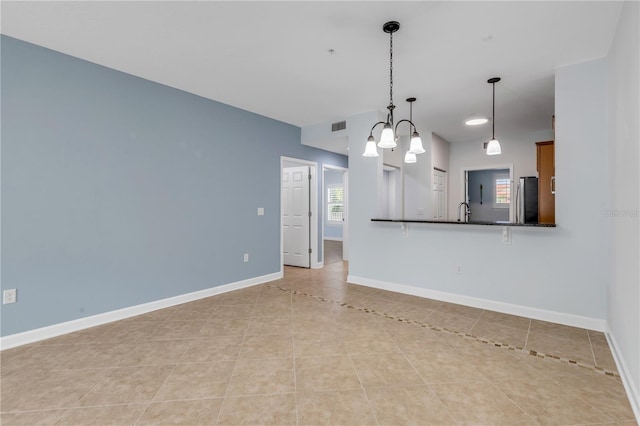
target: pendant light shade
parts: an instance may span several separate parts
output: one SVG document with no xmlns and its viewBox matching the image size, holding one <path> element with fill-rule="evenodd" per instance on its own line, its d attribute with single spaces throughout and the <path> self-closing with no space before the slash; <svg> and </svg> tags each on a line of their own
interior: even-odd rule
<svg viewBox="0 0 640 426">
<path fill-rule="evenodd" d="M 410 147 L 409 152 L 415 155 L 416 154 L 420 154 L 425 152 L 422 143 L 419 133 L 416 131 L 414 131 L 411 137 L 410 143 Z"/>
<path fill-rule="evenodd" d="M 370 136 L 366 144 L 365 150 L 363 154 L 364 157 L 378 157 L 379 155 L 377 151 L 375 140 L 374 141 L 373 136 Z"/>
<path fill-rule="evenodd" d="M 501 147 L 499 141 L 495 139 L 492 139 L 488 144 L 486 150 L 486 154 L 489 155 L 497 155 L 501 154 Z"/>
<path fill-rule="evenodd" d="M 502 79 L 499 77 L 495 77 L 490 79 L 486 82 L 492 84 L 493 88 L 492 114 L 492 138 L 487 145 L 486 152 L 487 155 L 501 155 L 501 147 L 499 141 L 495 137 L 495 83 L 499 82 Z"/>
<path fill-rule="evenodd" d="M 404 163 L 416 163 L 417 161 L 417 159 L 416 154 L 411 152 L 412 151 L 407 151 L 406 155 L 405 153 Z"/>
<path fill-rule="evenodd" d="M 397 146 L 393 130 L 391 124 L 387 122 L 384 126 L 381 134 L 381 138 L 378 146 L 382 148 L 394 148 Z"/>
</svg>

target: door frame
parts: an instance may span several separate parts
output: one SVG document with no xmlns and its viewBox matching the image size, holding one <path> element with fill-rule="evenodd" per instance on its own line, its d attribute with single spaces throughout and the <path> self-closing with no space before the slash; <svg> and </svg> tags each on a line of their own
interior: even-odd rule
<svg viewBox="0 0 640 426">
<path fill-rule="evenodd" d="M 323 210 L 322 231 L 322 237 L 321 248 L 323 255 L 323 260 L 322 264 L 324 264 L 324 244 L 325 224 L 324 215 L 325 213 L 324 208 L 326 204 L 326 187 L 324 173 L 325 169 L 343 171 L 342 178 L 344 201 L 344 210 L 343 233 L 343 237 L 342 241 L 343 245 L 343 260 L 348 262 L 348 247 L 349 213 L 348 215 L 349 209 L 348 201 L 349 197 L 348 188 L 348 168 L 326 164 L 322 164 L 322 206 Z"/>
<path fill-rule="evenodd" d="M 311 176 L 310 185 L 310 193 L 309 191 L 311 213 L 310 224 L 310 239 L 309 243 L 312 250 L 310 258 L 310 268 L 317 269 L 322 267 L 322 263 L 318 261 L 318 221 L 319 217 L 318 212 L 318 190 L 317 175 L 318 163 L 316 162 L 289 157 L 280 156 L 280 174 L 279 178 L 280 192 L 280 257 L 281 273 L 284 273 L 283 238 L 283 232 L 282 209 L 283 204 L 282 191 L 282 175 L 285 162 L 300 166 L 309 166 Z"/>
<path fill-rule="evenodd" d="M 504 163 L 502 164 L 475 166 L 476 167 L 469 166 L 461 168 L 461 177 L 462 193 L 465 200 L 468 204 L 467 178 L 468 172 L 473 171 L 495 170 L 502 169 L 508 169 L 511 183 L 511 192 L 512 196 L 509 208 L 509 222 L 515 222 L 515 212 L 516 208 L 515 204 L 514 191 L 515 186 L 514 179 L 514 167 L 513 163 Z M 456 210 L 456 218 L 458 213 Z"/>
</svg>

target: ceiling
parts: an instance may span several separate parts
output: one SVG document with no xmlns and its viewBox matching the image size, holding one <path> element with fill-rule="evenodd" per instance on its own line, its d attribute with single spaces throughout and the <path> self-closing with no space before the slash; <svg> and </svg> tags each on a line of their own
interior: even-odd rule
<svg viewBox="0 0 640 426">
<path fill-rule="evenodd" d="M 491 124 L 470 129 L 462 123 L 471 114 L 491 115 L 491 86 L 486 80 L 497 75 L 503 78 L 496 86 L 496 137 L 550 129 L 554 106 L 554 70 L 559 67 L 605 56 L 613 39 L 622 3 L 609 1 L 497 2 L 470 1 L 290 2 L 149 1 L 105 2 L 17 2 L 1 1 L 1 33 L 301 127 L 322 122 L 340 121 L 351 115 L 372 110 L 385 111 L 389 100 L 389 36 L 382 31 L 384 21 L 399 20 L 401 28 L 394 36 L 394 97 L 397 118 L 409 118 L 408 97 L 417 97 L 412 116 L 418 127 L 429 128 L 450 142 L 476 141 L 490 136 Z M 345 147 L 334 146 L 326 148 L 344 152 Z"/>
</svg>

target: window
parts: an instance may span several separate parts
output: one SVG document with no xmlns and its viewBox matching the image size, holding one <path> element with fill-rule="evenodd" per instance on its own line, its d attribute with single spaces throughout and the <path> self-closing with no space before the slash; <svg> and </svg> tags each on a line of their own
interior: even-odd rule
<svg viewBox="0 0 640 426">
<path fill-rule="evenodd" d="M 494 207 L 498 207 L 507 208 L 510 206 L 511 196 L 511 183 L 510 179 L 508 175 L 497 175 L 494 177 L 495 181 L 495 198 Z"/>
<path fill-rule="evenodd" d="M 338 222 L 342 223 L 344 215 L 344 204 L 343 185 L 328 185 L 327 206 L 327 214 L 328 222 Z"/>
</svg>

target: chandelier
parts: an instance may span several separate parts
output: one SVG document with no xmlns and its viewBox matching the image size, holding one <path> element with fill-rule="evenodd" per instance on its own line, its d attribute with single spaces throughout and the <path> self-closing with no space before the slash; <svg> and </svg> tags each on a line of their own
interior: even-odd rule
<svg viewBox="0 0 640 426">
<path fill-rule="evenodd" d="M 410 119 L 403 119 L 394 124 L 393 112 L 395 108 L 393 101 L 393 33 L 399 30 L 400 24 L 396 21 L 388 21 L 383 26 L 383 31 L 389 34 L 390 38 L 390 81 L 389 88 L 390 100 L 387 109 L 389 110 L 386 121 L 381 121 L 374 124 L 370 132 L 363 155 L 365 157 L 376 157 L 379 155 L 376 147 L 376 142 L 373 136 L 373 130 L 379 125 L 383 125 L 381 136 L 377 146 L 384 149 L 395 148 L 397 145 L 397 128 L 401 123 L 406 122 L 409 124 L 411 137 L 409 150 L 405 156 L 405 163 L 416 162 L 416 154 L 425 153 L 420 136 L 412 120 L 412 104 L 417 98 L 408 98 L 407 100 L 410 104 L 411 111 Z"/>
</svg>

